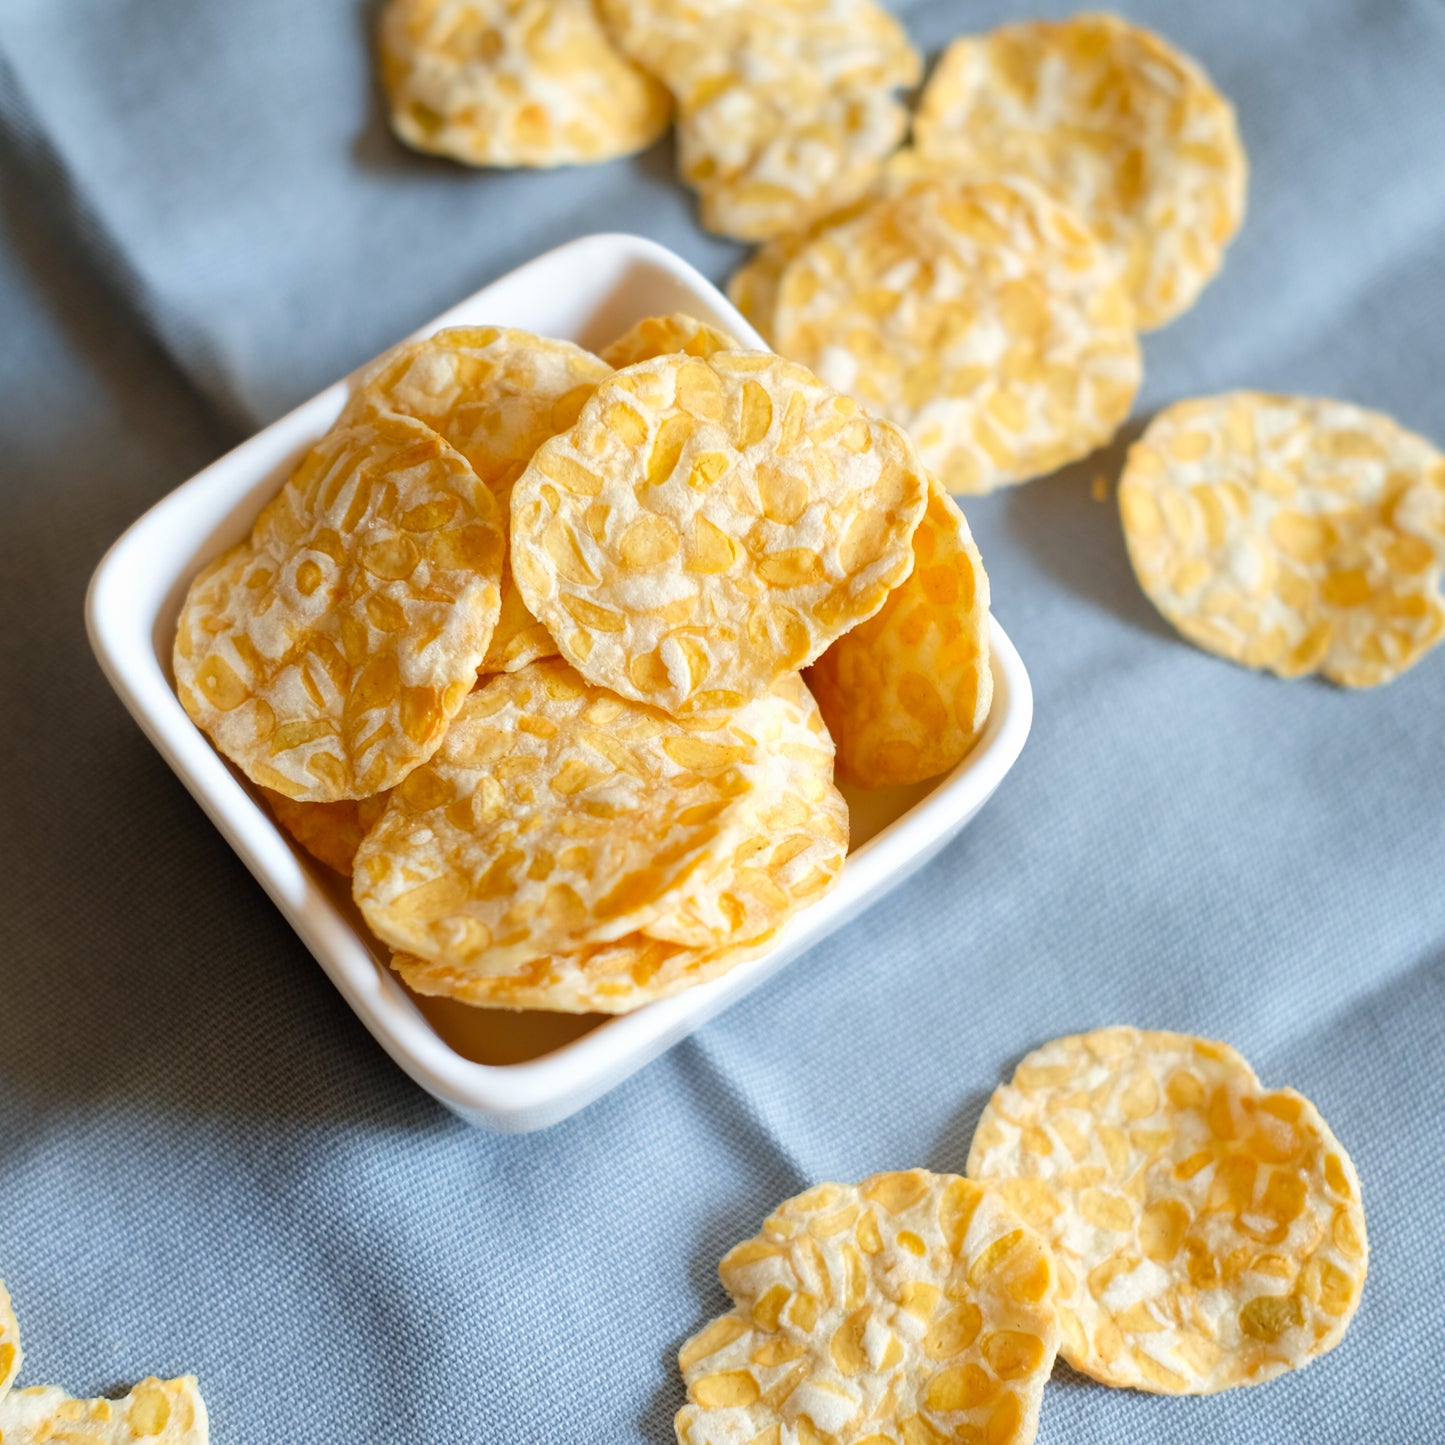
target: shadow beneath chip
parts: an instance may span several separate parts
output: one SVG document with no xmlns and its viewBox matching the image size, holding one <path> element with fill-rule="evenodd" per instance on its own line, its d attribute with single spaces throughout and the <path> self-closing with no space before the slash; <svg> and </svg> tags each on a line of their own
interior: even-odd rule
<svg viewBox="0 0 1445 1445">
<path fill-rule="evenodd" d="M 1144 430 L 1145 420 L 1131 421 L 1109 446 L 1055 474 L 1007 489 L 1001 496 L 1003 523 L 1012 537 L 1071 594 L 1101 608 L 1135 629 L 1172 639 L 1176 637 L 1140 589 L 1128 557 L 1118 511 L 1116 489 L 1127 450 Z M 1102 497 L 1095 497 L 1096 480 L 1101 478 L 1108 488 Z"/>
</svg>

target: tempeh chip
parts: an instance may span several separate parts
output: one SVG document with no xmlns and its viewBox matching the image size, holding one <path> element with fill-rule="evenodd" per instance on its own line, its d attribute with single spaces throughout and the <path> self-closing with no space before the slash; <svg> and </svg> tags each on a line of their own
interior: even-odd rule
<svg viewBox="0 0 1445 1445">
<path fill-rule="evenodd" d="M 945 51 L 923 92 L 914 128 L 915 145 L 922 156 L 949 161 L 963 174 L 1026 176 L 1071 207 L 1117 258 L 1143 330 L 1159 326 L 1186 310 L 1222 264 L 1224 250 L 1243 220 L 1248 169 L 1232 109 L 1197 63 L 1150 32 L 1109 14 L 1080 14 L 1061 22 L 1036 21 L 1004 26 L 984 36 L 959 38 Z"/>
<path fill-rule="evenodd" d="M 14 1390 L 0 1399 L 0 1440 L 6 1445 L 83 1445 L 87 1442 L 102 1445 L 207 1445 L 209 1438 L 208 1414 L 193 1375 L 170 1380 L 146 1378 L 122 1399 L 74 1399 L 55 1386 L 38 1386 Z"/>
<path fill-rule="evenodd" d="M 264 787 L 261 792 L 274 815 L 285 831 L 313 857 L 343 876 L 350 877 L 355 854 L 364 836 L 384 812 L 390 795 L 388 791 L 357 800 L 348 799 L 330 803 L 299 802 Z"/>
<path fill-rule="evenodd" d="M 659 356 L 680 353 L 698 357 L 706 357 L 717 351 L 732 351 L 740 349 L 740 343 L 728 334 L 689 315 L 674 313 L 667 315 L 648 317 L 639 321 L 602 350 L 600 358 L 610 366 L 619 369 Z"/>
<path fill-rule="evenodd" d="M 948 491 L 978 493 L 1051 471 L 1109 441 L 1126 417 L 1143 373 L 1132 308 L 1102 246 L 1071 213 L 1026 180 L 916 181 L 813 237 L 786 265 L 778 292 L 771 340 L 780 352 L 814 369 L 821 378 L 911 432 L 925 463 Z"/>
<path fill-rule="evenodd" d="M 515 578 L 527 604 L 554 635 L 564 656 L 594 683 L 682 716 L 722 712 L 764 694 L 777 678 L 810 662 L 836 637 L 876 612 L 912 565 L 910 539 L 926 505 L 926 481 L 915 447 L 900 430 L 866 415 L 803 368 L 766 353 L 718 352 L 705 359 L 665 355 L 617 373 L 600 387 L 571 431 L 544 444 L 517 485 L 513 496 L 512 551 Z"/>
<path fill-rule="evenodd" d="M 865 788 L 914 783 L 950 770 L 972 749 L 985 725 L 993 696 L 989 658 L 989 583 L 964 515 L 934 481 L 927 511 L 913 539 L 915 562 L 910 576 L 893 591 L 881 612 L 837 640 L 810 669 L 807 679 L 838 748 L 838 775 Z"/>
<path fill-rule="evenodd" d="M 975 1132 L 967 1174 L 1000 1193 L 1049 1241 L 1058 1267 L 1062 1355 L 1073 1367 L 1106 1384 L 1169 1394 L 1204 1393 L 1265 1380 L 1309 1362 L 1338 1344 L 1360 1300 L 1369 1255 L 1358 1179 L 1350 1159 L 1312 1104 L 1291 1089 L 1265 1090 L 1243 1058 L 1225 1045 L 1171 1033 L 1112 1028 L 1055 1040 L 1027 1056 L 986 1107 Z"/>
<path fill-rule="evenodd" d="M 1060 1341 L 1053 1308 L 1056 1275 L 1046 1247 L 999 1197 L 961 1178 L 917 1171 L 877 1174 L 857 1185 L 823 1183 L 780 1206 L 755 1237 L 734 1248 L 721 1262 L 718 1275 L 735 1306 L 683 1345 L 678 1356 L 689 1399 L 674 1421 L 680 1445 L 756 1445 L 757 1441 L 835 1442 L 856 1445 L 971 1440 L 997 1445 L 1026 1445 L 1034 1439 L 1042 1394 Z"/>
<path fill-rule="evenodd" d="M 18 1324 L 10 1298 L 2 1282 L 0 1282 L 0 1398 L 1 1400 L 17 1376 L 23 1360 Z"/>
<path fill-rule="evenodd" d="M 601 161 L 645 149 L 665 131 L 672 113 L 667 90 L 617 53 L 609 41 L 590 0 L 388 0 L 379 24 L 380 68 L 396 134 L 413 149 L 445 155 L 474 166 L 548 167 Z"/>
<path fill-rule="evenodd" d="M 504 538 L 494 497 L 464 458 L 431 429 L 404 415 L 378 414 L 333 431 L 317 443 L 258 518 L 250 538 L 206 567 L 192 584 L 180 616 L 174 654 L 177 693 L 190 716 L 253 781 L 295 799 L 317 802 L 363 797 L 393 786 L 434 751 L 474 682 L 498 618 Z"/>
<path fill-rule="evenodd" d="M 1389 681 L 1411 666 L 1445 635 L 1441 581 L 1445 563 L 1445 454 L 1380 413 L 1337 401 L 1241 392 L 1177 403 L 1158 414 L 1129 453 L 1117 492 L 1130 559 L 1143 590 L 1168 621 L 1196 645 L 1237 662 L 1292 677 L 1316 671 L 1347 687 L 1366 687 Z"/>
</svg>

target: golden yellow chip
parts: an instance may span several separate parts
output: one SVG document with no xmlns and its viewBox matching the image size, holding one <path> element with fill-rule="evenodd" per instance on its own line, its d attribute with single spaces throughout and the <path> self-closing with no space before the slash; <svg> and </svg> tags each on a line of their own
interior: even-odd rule
<svg viewBox="0 0 1445 1445">
<path fill-rule="evenodd" d="M 771 933 L 730 945 L 693 948 L 634 932 L 612 942 L 589 946 L 571 954 L 542 956 L 501 974 L 476 967 L 430 961 L 405 954 L 393 954 L 392 967 L 416 993 L 445 997 L 473 1007 L 538 1010 L 568 1013 L 621 1014 L 718 977 L 762 952 L 772 941 Z"/>
<path fill-rule="evenodd" d="M 916 182 L 816 237 L 787 266 L 778 296 L 773 339 L 777 349 L 909 431 L 927 465 L 950 492 L 982 492 L 1051 471 L 1109 441 L 1128 413 L 1143 370 L 1131 307 L 1100 244 L 1063 208 L 1025 181 Z"/>
<path fill-rule="evenodd" d="M 906 128 L 906 113 L 891 91 L 917 82 L 921 62 L 898 21 L 872 0 L 823 0 L 807 4 L 758 5 L 755 0 L 719 0 L 706 6 L 679 5 L 670 0 L 602 0 L 603 14 L 622 48 L 669 87 L 679 102 L 679 167 L 685 179 L 700 191 L 704 225 L 740 239 L 761 239 L 799 228 L 865 192 Z"/>
<path fill-rule="evenodd" d="M 564 955 L 638 931 L 660 916 L 715 850 L 732 846 L 742 803 L 761 779 L 760 735 L 791 705 L 786 695 L 768 695 L 712 726 L 689 725 L 591 686 L 559 659 L 491 679 L 467 700 L 436 756 L 397 787 L 384 815 L 362 841 L 354 866 L 354 895 L 372 932 L 396 949 L 431 961 L 503 973 L 544 955 Z"/>
<path fill-rule="evenodd" d="M 574 425 L 583 404 L 610 371 L 609 364 L 574 344 L 504 327 L 446 328 L 421 342 L 407 344 L 384 356 L 365 376 L 342 418 L 343 424 L 383 411 L 402 412 L 427 424 L 464 455 L 496 498 L 502 520 L 508 519 L 512 486 L 542 442 Z M 485 673 L 510 671 L 556 652 L 556 643 L 525 607 L 512 582 L 508 563 L 503 562 L 501 614 L 481 669 Z"/>
<path fill-rule="evenodd" d="M 877 1174 L 857 1185 L 821 1184 L 780 1206 L 755 1237 L 731 1250 L 718 1273 L 735 1306 L 683 1345 L 678 1356 L 689 1399 L 674 1421 L 680 1445 L 753 1445 L 756 1441 L 847 1442 L 851 1445 L 923 1445 L 952 1440 L 1024 1445 L 1034 1440 L 1042 1394 L 1058 1348 L 1054 1268 L 1042 1241 L 996 1196 L 959 1177 L 916 1171 Z"/>
<path fill-rule="evenodd" d="M 944 53 L 925 88 L 914 124 L 914 143 L 922 154 L 949 159 L 964 173 L 1026 176 L 1069 205 L 1117 257 L 1143 329 L 1158 327 L 1188 308 L 1222 264 L 1224 250 L 1243 220 L 1248 167 L 1232 109 L 1197 63 L 1149 32 L 1110 14 L 1083 14 L 1058 23 L 1040 21 L 1005 26 L 985 36 L 960 38 Z"/>
<path fill-rule="evenodd" d="M 867 787 L 914 783 L 953 769 L 974 746 L 987 720 L 992 697 L 992 676 L 989 660 L 989 582 L 964 515 L 935 481 L 925 516 L 913 538 L 914 568 L 878 614 L 837 640 L 809 671 L 808 679 L 837 747 L 838 772 L 845 780 Z"/>
<path fill-rule="evenodd" d="M 392 786 L 433 752 L 473 684 L 499 615 L 503 540 L 495 499 L 462 456 L 431 429 L 403 415 L 378 415 L 328 434 L 315 446 L 258 518 L 250 539 L 216 560 L 197 577 L 182 608 L 174 652 L 177 692 L 189 715 L 254 782 L 299 800 L 319 802 L 366 796 Z"/>
<path fill-rule="evenodd" d="M 389 0 L 380 21 L 380 69 L 397 137 L 417 150 L 444 155 L 477 167 L 545 167 L 589 163 L 629 154 L 647 147 L 666 130 L 672 111 L 667 90 L 617 53 L 605 35 L 591 0 Z"/>
<path fill-rule="evenodd" d="M 122 1399 L 74 1399 L 55 1386 L 40 1386 L 14 1390 L 0 1399 L 0 1439 L 7 1445 L 43 1445 L 43 1441 L 62 1445 L 131 1445 L 143 1441 L 150 1445 L 207 1445 L 209 1438 L 208 1414 L 193 1375 L 170 1380 L 146 1378 Z"/>
<path fill-rule="evenodd" d="M 556 638 L 562 654 L 593 682 L 682 716 L 734 709 L 814 658 L 836 637 L 877 611 L 911 565 L 910 539 L 926 504 L 926 483 L 915 447 L 899 430 L 869 417 L 804 369 L 766 353 L 718 352 L 708 358 L 660 357 L 618 373 L 599 388 L 572 431 L 543 445 L 514 491 L 512 529 L 514 573 L 525 602 Z"/>
<path fill-rule="evenodd" d="M 311 803 L 297 801 L 263 787 L 261 792 L 279 823 L 311 856 L 344 876 L 350 877 L 355 854 L 362 839 L 384 812 L 390 795 L 389 791 L 358 800 L 343 800 L 331 803 Z"/>
<path fill-rule="evenodd" d="M 1262 1381 L 1307 1363 L 1338 1344 L 1358 1304 L 1369 1256 L 1358 1180 L 1352 1163 L 1313 1105 L 1291 1089 L 1266 1091 L 1243 1058 L 1225 1045 L 1171 1033 L 1112 1028 L 1053 1041 L 1027 1056 L 983 1111 L 968 1159 L 968 1176 L 997 1189 L 1050 1242 L 1058 1268 L 1062 1354 L 1071 1365 L 1105 1384 L 1170 1394 L 1203 1393 Z"/>
<path fill-rule="evenodd" d="M 2 1399 L 18 1374 L 23 1360 L 18 1324 L 8 1293 L 0 1281 L 0 1399 Z"/>
<path fill-rule="evenodd" d="M 846 801 L 833 784 L 834 745 L 812 695 L 795 673 L 779 681 L 770 696 L 777 704 L 763 716 L 753 709 L 749 732 L 760 748 L 761 777 L 740 806 L 735 842 L 705 863 L 664 915 L 646 926 L 647 935 L 699 948 L 729 946 L 775 931 L 797 912 L 817 901 L 838 882 L 848 850 L 849 819 Z"/>
<path fill-rule="evenodd" d="M 1130 452 L 1117 490 L 1129 555 L 1142 588 L 1167 620 L 1195 644 L 1234 661 L 1293 677 L 1316 671 L 1347 687 L 1366 687 L 1389 681 L 1417 661 L 1445 634 L 1445 605 L 1439 592 L 1445 556 L 1445 454 L 1380 414 L 1338 401 L 1233 393 L 1175 404 L 1159 414 Z"/>
<path fill-rule="evenodd" d="M 706 357 L 717 351 L 739 350 L 740 343 L 728 334 L 689 315 L 675 312 L 669 315 L 649 317 L 641 320 L 602 350 L 601 358 L 609 366 L 620 369 L 658 356 L 681 353 L 697 357 Z"/>
</svg>

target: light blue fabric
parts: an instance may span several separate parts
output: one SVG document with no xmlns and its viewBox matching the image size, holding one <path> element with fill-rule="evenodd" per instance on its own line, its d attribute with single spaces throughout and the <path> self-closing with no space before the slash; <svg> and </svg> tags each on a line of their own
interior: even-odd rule
<svg viewBox="0 0 1445 1445">
<path fill-rule="evenodd" d="M 1445 1275 L 1439 1194 L 1445 1159 L 1445 651 L 1386 689 L 1361 695 L 1254 675 L 1195 652 L 1159 621 L 1130 578 L 1114 508 L 1090 500 L 1089 478 L 1117 473 L 1120 447 L 1064 474 L 969 506 L 1003 621 L 1032 670 L 1038 719 L 1020 764 L 977 823 L 927 871 L 770 985 L 574 1120 L 531 1138 L 487 1137 L 456 1122 L 391 1066 L 106 689 L 81 634 L 82 587 L 101 550 L 136 514 L 225 447 L 464 294 L 544 247 L 593 229 L 637 228 L 723 278 L 739 251 L 698 231 L 666 143 L 638 160 L 560 174 L 481 175 L 407 153 L 389 139 L 368 74 L 369 14 L 347 0 L 0 0 L 0 486 L 0 1264 L 25 1328 L 28 1381 L 106 1392 L 150 1372 L 200 1374 L 218 1441 L 670 1441 L 677 1343 L 724 1306 L 714 1264 L 780 1200 L 813 1181 L 914 1164 L 958 1170 L 985 1095 L 1027 1049 L 1054 1035 L 1119 1020 L 1230 1039 L 1266 1078 L 1312 1096 L 1355 1156 L 1364 1184 L 1374 1259 L 1360 1315 L 1335 1355 L 1279 1383 L 1201 1401 L 1108 1392 L 1062 1371 L 1046 1397 L 1042 1442 L 1440 1441 Z M 1346 395 L 1445 440 L 1445 23 L 1443 0 L 1139 0 L 1130 10 L 1197 53 L 1237 103 L 1253 163 L 1250 221 L 1196 311 L 1148 340 L 1140 417 L 1176 396 L 1242 385 Z M 1021 6 L 933 2 L 904 7 L 922 45 L 1023 12 Z"/>
</svg>

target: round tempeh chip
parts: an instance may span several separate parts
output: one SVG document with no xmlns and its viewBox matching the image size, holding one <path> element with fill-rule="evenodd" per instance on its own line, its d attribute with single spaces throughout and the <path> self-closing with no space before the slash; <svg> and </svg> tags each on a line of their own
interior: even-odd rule
<svg viewBox="0 0 1445 1445">
<path fill-rule="evenodd" d="M 514 329 L 491 327 L 446 328 L 423 340 L 393 349 L 366 372 L 342 419 L 343 423 L 382 411 L 401 412 L 428 424 L 464 456 L 495 496 L 504 527 L 509 517 L 511 488 L 542 442 L 571 427 L 598 383 L 611 374 L 610 365 L 577 345 Z M 504 561 L 501 589 L 501 614 L 480 671 L 511 671 L 557 651 L 555 642 L 525 607 L 512 581 L 509 562 Z"/>
<path fill-rule="evenodd" d="M 378 414 L 334 430 L 318 442 L 259 516 L 249 540 L 213 561 L 194 581 L 181 612 L 173 658 L 178 696 L 191 717 L 254 782 L 292 798 L 317 803 L 364 797 L 393 786 L 433 753 L 473 684 L 499 615 L 504 536 L 495 499 L 464 458 L 430 428 L 404 415 Z"/>
<path fill-rule="evenodd" d="M 501 974 L 548 955 L 565 955 L 642 930 L 666 912 L 701 867 L 734 844 L 743 802 L 766 777 L 761 743 L 796 706 L 787 691 L 802 688 L 797 679 L 713 725 L 687 724 L 594 687 L 556 659 L 490 679 L 467 700 L 435 758 L 407 778 L 360 846 L 354 866 L 353 893 L 371 930 L 395 949 L 437 963 Z"/>
<path fill-rule="evenodd" d="M 194 1375 L 168 1380 L 147 1377 L 122 1399 L 75 1399 L 55 1386 L 39 1386 L 14 1390 L 0 1399 L 0 1439 L 9 1445 L 39 1445 L 43 1442 L 108 1445 L 206 1445 L 209 1438 L 208 1414 Z"/>
<path fill-rule="evenodd" d="M 870 418 L 803 368 L 766 353 L 718 352 L 707 358 L 663 356 L 614 374 L 589 401 L 572 431 L 545 444 L 515 487 L 511 549 L 515 576 L 525 602 L 556 638 L 563 655 L 593 682 L 683 717 L 723 712 L 764 694 L 777 678 L 810 662 L 836 637 L 876 612 L 912 565 L 910 539 L 926 505 L 926 481 L 914 444 L 897 428 Z"/>
<path fill-rule="evenodd" d="M 970 1152 L 967 1175 L 1000 1192 L 1049 1242 L 1058 1268 L 1062 1354 L 1071 1366 L 1108 1385 L 1172 1394 L 1206 1393 L 1265 1380 L 1309 1362 L 1338 1344 L 1359 1302 L 1369 1256 L 1359 1185 L 1352 1163 L 1313 1105 L 1291 1089 L 1265 1090 L 1243 1058 L 1225 1045 L 1172 1033 L 1111 1028 L 1053 1041 L 1027 1056 L 982 1112 Z"/>
<path fill-rule="evenodd" d="M 441 963 L 395 953 L 391 965 L 409 987 L 419 994 L 446 997 L 472 1007 L 574 1013 L 622 1014 L 718 977 L 762 952 L 773 941 L 770 933 L 738 943 L 696 948 L 670 942 L 633 932 L 611 942 L 588 946 L 574 953 L 542 956 L 500 974 L 450 963 Z"/>
<path fill-rule="evenodd" d="M 1129 556 L 1143 590 L 1167 620 L 1199 647 L 1237 662 L 1291 678 L 1316 671 L 1345 687 L 1368 687 L 1389 681 L 1411 666 L 1445 635 L 1441 582 L 1445 561 L 1445 454 L 1382 414 L 1337 401 L 1240 392 L 1178 403 L 1159 413 L 1129 453 L 1117 492 Z"/>
<path fill-rule="evenodd" d="M 620 369 L 660 356 L 681 353 L 696 357 L 706 357 L 717 351 L 734 351 L 740 349 L 740 343 L 728 334 L 689 315 L 674 312 L 668 315 L 648 317 L 639 321 L 601 351 L 601 358 L 609 366 Z"/>
<path fill-rule="evenodd" d="M 968 1440 L 997 1445 L 1028 1445 L 1035 1437 L 1042 1394 L 1058 1349 L 1054 1266 L 1042 1242 L 999 1197 L 962 1178 L 916 1171 L 877 1174 L 857 1185 L 823 1183 L 780 1206 L 756 1235 L 724 1256 L 718 1274 L 735 1307 L 685 1343 L 678 1356 L 689 1399 L 674 1421 L 680 1445 L 744 1445 L 777 1440 L 863 1445 Z"/>
<path fill-rule="evenodd" d="M 788 262 L 780 283 L 772 335 L 777 349 L 910 432 L 926 464 L 949 492 L 982 492 L 1051 471 L 1107 442 L 1126 417 L 1143 373 L 1132 308 L 1101 245 L 1067 210 L 1027 181 L 916 181 L 814 237 Z"/>
<path fill-rule="evenodd" d="M 314 858 L 341 875 L 350 877 L 356 852 L 365 834 L 384 813 L 390 794 L 389 790 L 358 800 L 345 800 L 329 803 L 300 802 L 268 789 L 261 788 L 264 799 L 282 828 Z"/>
<path fill-rule="evenodd" d="M 380 70 L 397 136 L 413 149 L 444 155 L 477 167 L 549 167 L 602 161 L 645 149 L 665 131 L 671 118 L 671 100 L 664 88 L 616 52 L 605 34 L 591 0 L 388 0 L 380 21 Z"/>
<path fill-rule="evenodd" d="M 962 174 L 1027 176 L 1072 208 L 1117 257 L 1143 330 L 1162 325 L 1188 308 L 1222 263 L 1225 248 L 1243 221 L 1248 168 L 1231 107 L 1196 63 L 1150 32 L 1109 14 L 1081 14 L 1060 22 L 1037 21 L 1004 26 L 984 36 L 959 38 L 945 51 L 924 89 L 914 127 L 914 144 L 924 156 L 949 160 Z"/>
<path fill-rule="evenodd" d="M 18 1322 L 9 1296 L 2 1281 L 0 1281 L 0 1399 L 2 1399 L 17 1376 L 23 1361 Z"/>
<path fill-rule="evenodd" d="M 907 112 L 891 92 L 917 81 L 921 62 L 899 21 L 872 0 L 824 0 L 807 4 L 760 5 L 754 0 L 714 0 L 705 6 L 662 0 L 603 0 L 602 12 L 621 48 L 666 84 L 678 100 L 678 163 L 684 179 L 700 192 L 703 224 L 726 235 L 755 240 L 800 228 L 866 191 L 907 127 Z"/>
<path fill-rule="evenodd" d="M 993 691 L 989 649 L 989 582 L 964 515 L 935 481 L 931 486 L 928 509 L 913 538 L 914 568 L 878 614 L 837 640 L 810 669 L 807 679 L 837 746 L 837 771 L 845 780 L 868 788 L 914 783 L 953 769 L 974 746 L 987 720 Z"/>
</svg>

